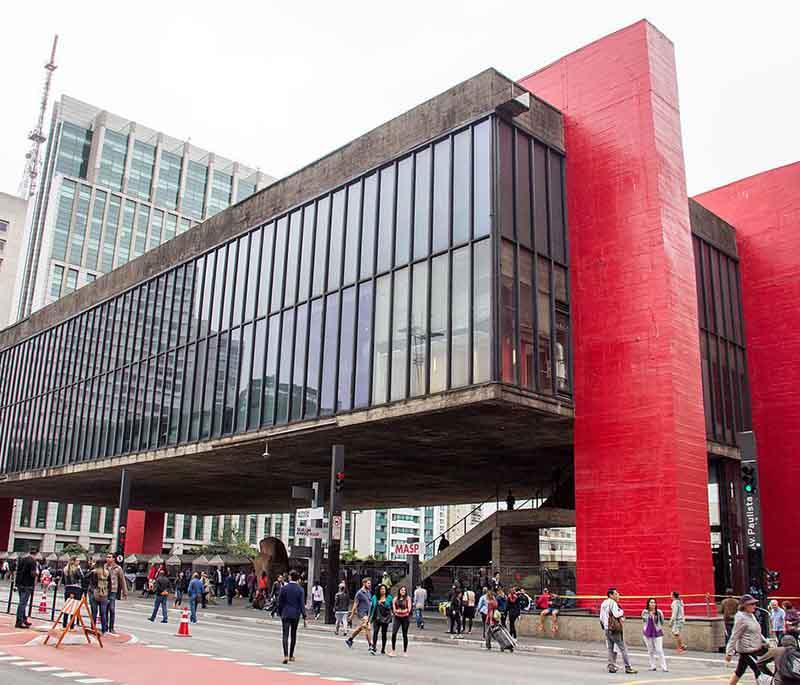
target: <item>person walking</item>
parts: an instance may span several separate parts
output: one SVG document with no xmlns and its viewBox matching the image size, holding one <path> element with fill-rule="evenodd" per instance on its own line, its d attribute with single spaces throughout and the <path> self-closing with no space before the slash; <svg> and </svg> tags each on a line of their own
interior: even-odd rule
<svg viewBox="0 0 800 685">
<path fill-rule="evenodd" d="M 335 634 L 338 635 L 341 626 L 346 637 L 348 631 L 347 626 L 347 614 L 350 607 L 350 601 L 345 582 L 340 582 L 338 590 L 334 598 L 335 626 Z"/>
<path fill-rule="evenodd" d="M 109 572 L 108 616 L 107 621 L 108 633 L 112 635 L 118 635 L 115 631 L 115 612 L 117 599 L 127 600 L 127 585 L 123 570 L 116 562 L 115 556 L 110 553 L 106 555 L 106 567 Z"/>
<path fill-rule="evenodd" d="M 749 667 L 758 681 L 760 671 L 757 661 L 758 657 L 767 652 L 767 643 L 761 631 L 761 627 L 755 615 L 758 602 L 751 594 L 746 594 L 741 597 L 732 632 L 727 644 L 725 661 L 731 663 L 734 654 L 738 653 L 739 657 L 735 672 L 729 681 L 730 685 L 736 685 Z"/>
<path fill-rule="evenodd" d="M 315 580 L 311 590 L 312 609 L 313 609 L 315 621 L 319 619 L 324 600 L 324 591 L 319 580 Z"/>
<path fill-rule="evenodd" d="M 108 631 L 108 602 L 110 579 L 110 574 L 103 561 L 99 560 L 95 565 L 91 572 L 89 579 L 89 588 L 91 600 L 92 616 L 95 626 L 99 613 L 102 635 Z"/>
<path fill-rule="evenodd" d="M 200 577 L 203 584 L 203 592 L 201 598 L 201 605 L 203 609 L 207 608 L 207 605 L 209 601 L 213 596 L 211 592 L 211 587 L 209 578 L 206 572 L 202 571 Z M 216 600 L 212 601 L 216 604 Z"/>
<path fill-rule="evenodd" d="M 657 670 L 656 660 L 660 660 L 662 672 L 668 672 L 668 668 L 666 659 L 663 648 L 663 636 L 664 616 L 662 611 L 658 608 L 655 598 L 651 598 L 647 600 L 646 608 L 642 611 L 643 631 L 643 637 L 648 653 L 650 668 L 651 672 Z"/>
<path fill-rule="evenodd" d="M 15 628 L 28 628 L 32 625 L 29 621 L 26 613 L 32 597 L 36 583 L 37 578 L 36 574 L 37 568 L 34 557 L 37 552 L 34 548 L 27 555 L 18 560 L 16 573 L 14 583 L 17 589 L 18 595 L 18 604 L 17 608 Z"/>
<path fill-rule="evenodd" d="M 352 648 L 355 638 L 359 633 L 363 632 L 366 638 L 370 653 L 375 654 L 374 646 L 370 636 L 371 628 L 370 618 L 372 602 L 371 584 L 371 579 L 367 577 L 362 579 L 362 587 L 356 592 L 350 614 L 351 621 L 356 615 L 360 623 L 345 641 L 347 647 Z"/>
<path fill-rule="evenodd" d="M 225 588 L 225 593 L 227 600 L 227 605 L 231 606 L 233 602 L 233 599 L 236 593 L 236 577 L 232 574 L 228 574 L 225 578 L 224 582 Z M 277 612 L 277 603 L 275 609 Z"/>
<path fill-rule="evenodd" d="M 170 587 L 170 582 L 165 571 L 160 569 L 156 578 L 154 591 L 155 597 L 153 609 L 152 613 L 148 620 L 154 622 L 160 606 L 162 617 L 161 623 L 168 624 L 168 609 L 167 605 Z"/>
<path fill-rule="evenodd" d="M 618 603 L 620 596 L 616 588 L 610 588 L 607 592 L 607 598 L 601 605 L 599 618 L 605 634 L 608 655 L 607 666 L 609 673 L 616 673 L 618 669 L 616 662 L 616 651 L 618 650 L 622 656 L 625 667 L 625 673 L 632 674 L 638 673 L 631 665 L 623 633 L 624 612 Z"/>
<path fill-rule="evenodd" d="M 248 600 L 251 605 L 254 600 L 257 588 L 257 580 L 254 569 L 247 574 L 247 582 Z"/>
<path fill-rule="evenodd" d="M 428 594 L 426 590 L 420 583 L 415 590 L 413 599 L 414 601 L 414 608 L 416 624 L 417 628 L 421 630 L 424 629 L 424 611 Z"/>
<path fill-rule="evenodd" d="M 485 646 L 487 650 L 491 650 L 492 632 L 492 626 L 499 623 L 500 617 L 497 601 L 493 591 L 489 590 L 480 598 L 485 601 L 485 615 L 484 630 Z"/>
<path fill-rule="evenodd" d="M 303 589 L 299 584 L 299 572 L 292 570 L 289 576 L 289 582 L 282 588 L 278 598 L 278 610 L 282 623 L 282 641 L 284 657 L 283 664 L 296 661 L 294 655 L 297 637 L 297 630 L 300 617 L 303 618 L 304 627 L 306 626 L 305 593 Z"/>
<path fill-rule="evenodd" d="M 475 616 L 476 606 L 476 596 L 474 591 L 468 586 L 463 593 L 462 597 L 463 609 L 463 622 L 464 632 L 471 634 L 473 627 L 473 621 Z"/>
<path fill-rule="evenodd" d="M 192 578 L 188 585 L 188 591 L 190 611 L 190 623 L 197 623 L 197 608 L 198 602 L 202 602 L 202 598 L 204 591 L 204 585 L 200 577 L 199 573 L 195 572 L 192 576 Z"/>
<path fill-rule="evenodd" d="M 398 630 L 402 630 L 403 646 L 403 656 L 407 656 L 408 640 L 408 633 L 412 603 L 408 593 L 408 588 L 404 585 L 399 588 L 397 597 L 393 599 L 392 608 L 394 617 L 393 621 L 391 649 L 389 656 L 394 657 L 396 653 L 396 641 Z"/>
<path fill-rule="evenodd" d="M 498 605 L 498 610 L 500 613 L 500 619 L 501 625 L 506 626 L 507 618 L 507 611 L 508 607 L 507 602 L 507 596 L 502 586 L 499 586 L 494 595 Z"/>
<path fill-rule="evenodd" d="M 786 627 L 786 614 L 785 609 L 781 608 L 777 600 L 770 600 L 770 620 L 771 626 L 776 638 L 776 642 L 779 646 L 785 633 Z"/>
<path fill-rule="evenodd" d="M 277 612 L 278 600 L 279 595 L 283 585 L 284 578 L 283 574 L 279 574 L 276 579 L 272 586 L 271 597 L 271 608 L 270 615 L 274 618 Z"/>
<path fill-rule="evenodd" d="M 183 595 L 188 591 L 188 575 L 185 570 L 181 570 L 176 578 L 174 608 L 180 607 L 182 604 Z"/>
<path fill-rule="evenodd" d="M 721 601 L 720 609 L 723 617 L 725 632 L 725 643 L 729 640 L 733 627 L 736 613 L 738 612 L 739 602 L 733 595 L 733 589 L 726 589 L 726 597 Z"/>
<path fill-rule="evenodd" d="M 62 580 L 64 587 L 64 598 L 65 602 L 71 599 L 80 599 L 83 593 L 82 586 L 83 572 L 79 563 L 78 563 L 76 555 L 71 555 L 67 564 L 62 573 Z M 67 628 L 68 618 L 66 613 L 63 618 L 63 627 Z"/>
<path fill-rule="evenodd" d="M 515 625 L 521 614 L 521 598 L 515 586 L 512 587 L 507 597 L 507 607 L 509 632 L 512 638 L 517 639 L 516 625 Z"/>
<path fill-rule="evenodd" d="M 0 564 L 0 580 L 5 582 L 6 577 L 10 572 L 10 568 L 9 564 L 7 560 L 3 560 Z"/>
<path fill-rule="evenodd" d="M 482 636 L 484 640 L 486 637 L 487 615 L 488 611 L 488 595 L 489 591 L 487 587 L 483 587 L 481 596 L 478 600 L 476 609 L 482 621 Z"/>
<path fill-rule="evenodd" d="M 448 614 L 450 623 L 449 632 L 452 639 L 460 639 L 462 635 L 462 592 L 457 586 L 453 586 L 449 599 Z"/>
<path fill-rule="evenodd" d="M 670 623 L 671 629 L 678 653 L 682 653 L 686 651 L 686 647 L 682 640 L 681 635 L 685 621 L 684 603 L 677 591 L 672 591 L 672 598 Z"/>
<path fill-rule="evenodd" d="M 386 585 L 381 583 L 373 596 L 371 601 L 370 618 L 373 628 L 371 652 L 375 654 L 377 647 L 377 638 L 380 633 L 382 643 L 381 654 L 386 654 L 387 633 L 389 624 L 392 622 L 392 605 L 393 599 Z"/>
</svg>

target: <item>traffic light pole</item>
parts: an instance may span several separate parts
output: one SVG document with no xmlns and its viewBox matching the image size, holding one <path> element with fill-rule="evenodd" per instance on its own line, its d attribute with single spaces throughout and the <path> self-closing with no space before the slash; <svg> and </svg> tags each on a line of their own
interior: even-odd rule
<svg viewBox="0 0 800 685">
<path fill-rule="evenodd" d="M 765 572 L 761 525 L 760 496 L 758 484 L 757 450 L 755 436 L 752 431 L 737 433 L 737 441 L 740 447 L 746 542 L 748 553 L 748 590 L 757 590 L 759 599 L 763 602 L 766 597 L 766 589 L 764 581 Z"/>
<path fill-rule="evenodd" d="M 335 624 L 334 599 L 338 589 L 340 564 L 340 551 L 343 526 L 342 517 L 344 481 L 344 445 L 333 445 L 332 449 L 329 503 L 329 528 L 328 539 L 326 603 L 326 624 Z"/>
<path fill-rule="evenodd" d="M 118 564 L 122 565 L 124 561 L 127 530 L 127 521 L 129 505 L 131 483 L 127 472 L 124 468 L 121 474 L 117 531 L 114 550 L 115 557 Z"/>
</svg>

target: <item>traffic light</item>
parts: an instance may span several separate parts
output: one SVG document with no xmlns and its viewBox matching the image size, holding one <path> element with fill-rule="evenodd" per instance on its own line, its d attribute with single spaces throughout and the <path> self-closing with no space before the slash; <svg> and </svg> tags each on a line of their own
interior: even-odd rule
<svg viewBox="0 0 800 685">
<path fill-rule="evenodd" d="M 335 492 L 339 494 L 343 493 L 345 479 L 345 475 L 344 471 L 337 471 L 335 475 Z"/>
<path fill-rule="evenodd" d="M 746 465 L 741 468 L 743 487 L 746 494 L 751 495 L 755 493 L 756 489 L 756 470 L 755 466 Z"/>
<path fill-rule="evenodd" d="M 767 570 L 767 592 L 774 592 L 780 590 L 780 572 L 773 570 Z"/>
</svg>

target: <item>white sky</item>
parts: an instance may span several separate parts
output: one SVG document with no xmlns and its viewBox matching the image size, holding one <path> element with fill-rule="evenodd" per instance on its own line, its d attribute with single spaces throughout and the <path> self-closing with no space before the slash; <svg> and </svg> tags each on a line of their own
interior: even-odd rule
<svg viewBox="0 0 800 685">
<path fill-rule="evenodd" d="M 739 2 L 568 1 L 551 3 L 493 0 L 454 2 L 405 0 L 401 2 L 278 2 L 140 0 L 135 3 L 7 0 L 0 19 L 0 73 L 4 98 L 0 112 L 0 191 L 16 192 L 23 171 L 28 133 L 36 121 L 45 63 L 55 31 L 60 34 L 53 94 L 66 93 L 146 125 L 280 177 L 312 161 L 388 119 L 491 65 L 516 79 L 593 40 L 644 17 L 669 36 L 676 46 L 689 193 L 693 194 L 766 169 L 800 160 L 800 1 Z"/>
</svg>

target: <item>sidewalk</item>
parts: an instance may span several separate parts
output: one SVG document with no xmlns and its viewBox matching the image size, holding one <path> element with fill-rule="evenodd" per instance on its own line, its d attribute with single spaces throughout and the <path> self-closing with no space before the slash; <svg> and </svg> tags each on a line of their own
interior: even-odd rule
<svg viewBox="0 0 800 685">
<path fill-rule="evenodd" d="M 540 655 L 585 657 L 605 660 L 607 656 L 606 648 L 603 642 L 583 642 L 521 636 L 518 641 L 516 651 Z M 481 621 L 474 622 L 473 632 L 462 639 L 452 639 L 447 632 L 448 623 L 446 618 L 434 612 L 425 612 L 426 629 L 418 630 L 413 621 L 409 633 L 410 641 L 447 645 L 461 649 L 484 649 L 484 642 L 481 636 Z M 200 621 L 204 616 L 218 620 L 258 624 L 277 625 L 279 618 L 271 618 L 268 612 L 254 609 L 241 600 L 234 600 L 234 604 L 229 607 L 224 599 L 217 605 L 210 604 L 206 610 L 198 609 Z M 723 662 L 722 656 L 691 650 L 679 655 L 672 652 L 667 654 L 667 658 L 718 668 Z M 643 646 L 628 644 L 629 653 L 639 664 L 647 661 L 647 653 Z M 316 622 L 311 616 L 308 621 L 308 629 L 328 633 L 333 633 L 333 626 L 325 624 L 322 617 Z M 147 602 L 137 597 L 132 601 Z"/>
</svg>

